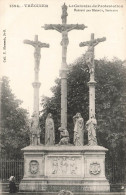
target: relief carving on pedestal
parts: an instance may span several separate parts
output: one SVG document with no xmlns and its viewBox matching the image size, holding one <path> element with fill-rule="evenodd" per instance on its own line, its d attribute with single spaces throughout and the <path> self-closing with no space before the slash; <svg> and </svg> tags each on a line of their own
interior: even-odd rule
<svg viewBox="0 0 126 195">
<path fill-rule="evenodd" d="M 35 174 L 38 173 L 39 169 L 39 165 L 38 161 L 35 160 L 31 160 L 29 164 L 29 169 L 31 174 Z"/>
<path fill-rule="evenodd" d="M 77 175 L 81 173 L 80 168 L 79 166 L 78 168 L 78 163 L 80 160 L 79 158 L 77 159 L 73 157 L 68 157 L 62 156 L 64 157 L 58 157 L 50 158 L 52 159 L 48 161 L 50 161 L 50 165 L 47 165 L 53 168 L 51 169 L 53 170 L 48 170 L 49 174 L 54 175 Z"/>
<path fill-rule="evenodd" d="M 100 163 L 96 162 L 92 162 L 94 163 L 90 163 L 90 167 L 89 170 L 90 174 L 91 174 L 95 175 L 100 174 L 101 170 Z"/>
<path fill-rule="evenodd" d="M 58 162 L 57 158 L 54 158 L 53 162 L 52 163 L 53 169 L 52 174 L 57 174 L 58 168 Z"/>
<path fill-rule="evenodd" d="M 63 157 L 61 160 L 60 166 L 62 173 L 63 174 L 67 174 L 68 164 L 66 157 Z"/>
<path fill-rule="evenodd" d="M 70 167 L 70 171 L 72 175 L 76 175 L 77 167 L 75 160 L 75 158 L 71 158 Z"/>
</svg>

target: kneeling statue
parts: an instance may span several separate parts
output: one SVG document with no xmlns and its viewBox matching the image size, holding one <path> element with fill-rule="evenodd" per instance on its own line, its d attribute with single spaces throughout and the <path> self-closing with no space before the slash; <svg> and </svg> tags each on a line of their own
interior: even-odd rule
<svg viewBox="0 0 126 195">
<path fill-rule="evenodd" d="M 69 132 L 65 129 L 61 127 L 58 128 L 59 132 L 60 130 L 60 135 L 61 141 L 60 139 L 59 145 L 68 145 L 69 143 Z"/>
</svg>

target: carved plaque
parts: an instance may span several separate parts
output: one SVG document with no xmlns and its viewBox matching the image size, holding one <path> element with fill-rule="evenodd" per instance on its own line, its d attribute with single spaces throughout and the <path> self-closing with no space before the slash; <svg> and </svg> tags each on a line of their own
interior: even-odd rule
<svg viewBox="0 0 126 195">
<path fill-rule="evenodd" d="M 34 174 L 38 173 L 39 169 L 39 165 L 38 161 L 34 160 L 31 160 L 29 164 L 29 167 L 30 173 Z"/>
<path fill-rule="evenodd" d="M 80 156 L 81 157 L 73 156 L 47 156 L 46 165 L 46 174 L 54 177 L 57 176 L 65 177 L 68 176 L 81 176 L 83 174 L 82 167 L 82 157 Z M 50 169 L 47 168 L 50 167 Z"/>
<path fill-rule="evenodd" d="M 90 174 L 96 175 L 100 173 L 101 171 L 100 163 L 94 162 L 92 163 L 90 163 L 90 170 L 89 168 Z"/>
</svg>

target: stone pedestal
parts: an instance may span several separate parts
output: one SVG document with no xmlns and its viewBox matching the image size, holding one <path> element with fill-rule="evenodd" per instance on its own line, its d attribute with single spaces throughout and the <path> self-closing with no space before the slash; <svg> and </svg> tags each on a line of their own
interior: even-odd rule
<svg viewBox="0 0 126 195">
<path fill-rule="evenodd" d="M 73 146 L 53 146 L 47 147 L 42 145 L 40 146 L 29 146 L 23 149 L 24 153 L 24 176 L 19 186 L 20 191 L 40 191 L 55 192 L 59 191 L 63 189 L 69 190 L 75 192 L 110 192 L 110 186 L 105 176 L 105 154 L 106 148 L 99 146 L 83 146 L 79 147 Z"/>
</svg>

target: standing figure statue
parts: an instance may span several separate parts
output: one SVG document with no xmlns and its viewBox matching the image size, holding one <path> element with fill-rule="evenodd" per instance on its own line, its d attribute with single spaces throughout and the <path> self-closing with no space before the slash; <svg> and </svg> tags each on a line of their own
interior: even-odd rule
<svg viewBox="0 0 126 195">
<path fill-rule="evenodd" d="M 40 134 L 41 130 L 39 124 L 39 117 L 38 117 L 36 112 L 34 112 L 32 116 L 31 122 L 30 133 L 30 144 L 33 145 L 40 145 Z"/>
<path fill-rule="evenodd" d="M 82 114 L 78 113 L 73 117 L 74 127 L 74 145 L 77 146 L 83 146 L 84 144 L 84 120 L 81 115 Z"/>
<path fill-rule="evenodd" d="M 55 143 L 55 135 L 54 122 L 52 118 L 52 114 L 50 113 L 49 113 L 46 119 L 45 128 L 45 145 L 54 145 Z"/>
<path fill-rule="evenodd" d="M 93 145 L 91 146 L 97 145 L 96 131 L 97 123 L 97 122 L 94 116 L 93 116 L 87 121 L 86 126 L 86 128 L 88 132 L 88 145 Z"/>
</svg>

